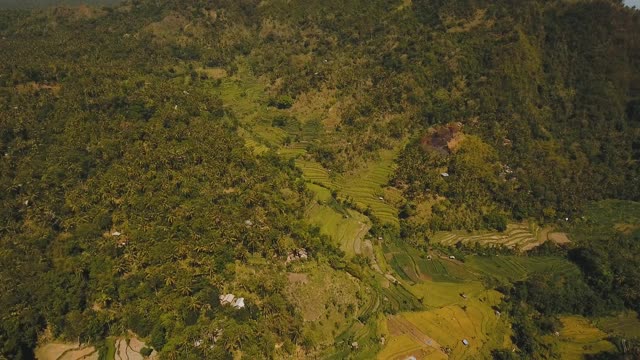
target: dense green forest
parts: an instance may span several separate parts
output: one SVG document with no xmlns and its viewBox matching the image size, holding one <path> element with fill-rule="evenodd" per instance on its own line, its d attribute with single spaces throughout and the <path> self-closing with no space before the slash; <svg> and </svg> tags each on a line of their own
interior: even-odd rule
<svg viewBox="0 0 640 360">
<path fill-rule="evenodd" d="M 444 279 L 458 285 L 469 279 L 504 296 L 500 305 L 513 331 L 513 351 L 491 343 L 485 350 L 497 358 L 557 358 L 563 356 L 543 337 L 560 329 L 560 316 L 601 317 L 629 309 L 640 313 L 640 226 L 637 205 L 610 207 L 632 217 L 612 224 L 596 217 L 606 210 L 592 208 L 606 198 L 640 202 L 640 12 L 623 6 L 621 1 L 397 0 L 293 0 L 129 0 L 113 6 L 82 6 L 0 11 L 0 359 L 31 359 L 45 332 L 51 338 L 92 344 L 105 356 L 108 338 L 133 332 L 166 359 L 235 358 L 369 358 L 385 347 L 379 318 L 405 311 L 434 310 L 429 298 L 411 286 L 437 278 L 432 274 L 412 277 L 393 257 L 399 250 L 430 260 L 434 250 L 464 261 L 464 276 L 450 271 Z M 526 221 L 570 233 L 570 245 L 545 244 L 526 254 L 511 249 L 437 245 L 431 241 L 440 231 L 509 231 L 509 225 Z M 312 325 L 291 285 L 291 274 L 313 270 L 289 260 L 303 248 L 308 262 L 337 278 L 346 272 L 355 289 L 352 303 L 327 300 L 325 320 Z M 525 278 L 503 277 L 472 267 L 489 253 L 515 257 L 520 262 L 554 259 L 576 271 L 527 270 Z M 373 250 L 351 253 L 338 241 L 351 227 Z M 638 355 L 638 338 L 595 358 L 623 358 Z M 372 178 L 377 163 L 390 170 L 374 194 L 358 182 Z M 247 304 L 241 310 L 220 304 L 219 295 L 241 293 Z M 331 321 L 333 345 L 318 335 Z M 361 329 L 374 329 L 354 341 Z"/>
</svg>

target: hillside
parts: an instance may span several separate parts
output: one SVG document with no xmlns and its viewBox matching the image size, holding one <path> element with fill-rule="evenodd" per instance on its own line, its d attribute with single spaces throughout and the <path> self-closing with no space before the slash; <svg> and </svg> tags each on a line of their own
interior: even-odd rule
<svg viewBox="0 0 640 360">
<path fill-rule="evenodd" d="M 640 354 L 640 272 L 640 13 L 617 1 L 339 0 L 128 0 L 109 6 L 62 6 L 28 10 L 0 10 L 0 359 L 96 358 L 225 359 L 235 358 L 428 359 L 634 358 Z"/>
</svg>

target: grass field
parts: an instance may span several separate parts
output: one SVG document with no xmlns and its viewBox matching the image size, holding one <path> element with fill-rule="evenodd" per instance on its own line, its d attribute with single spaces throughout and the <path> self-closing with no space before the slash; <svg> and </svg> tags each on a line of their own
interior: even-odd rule
<svg viewBox="0 0 640 360">
<path fill-rule="evenodd" d="M 463 231 L 438 232 L 431 237 L 431 242 L 435 244 L 440 244 L 448 246 L 452 246 L 460 242 L 464 244 L 479 244 L 485 246 L 503 246 L 524 251 L 529 250 L 546 241 L 546 231 L 543 231 L 537 224 L 531 224 L 524 223 L 520 224 L 509 224 L 505 232 L 498 232 L 484 231 L 471 233 Z"/>
<path fill-rule="evenodd" d="M 597 353 L 605 351 L 611 351 L 615 350 L 615 345 L 606 340 L 607 334 L 594 326 L 585 318 L 578 316 L 565 316 L 560 319 L 562 323 L 562 327 L 559 333 L 559 349 L 562 359 L 583 359 L 584 355 Z"/>
</svg>

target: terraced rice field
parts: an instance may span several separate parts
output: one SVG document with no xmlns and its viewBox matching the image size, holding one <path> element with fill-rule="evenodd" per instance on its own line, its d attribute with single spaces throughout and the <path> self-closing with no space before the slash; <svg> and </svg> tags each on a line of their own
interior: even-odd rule
<svg viewBox="0 0 640 360">
<path fill-rule="evenodd" d="M 378 218 L 381 222 L 393 224 L 399 227 L 398 214 L 397 209 L 382 197 L 384 192 L 383 188 L 387 183 L 394 170 L 394 160 L 396 152 L 389 150 L 381 152 L 381 159 L 374 163 L 370 163 L 365 167 L 353 173 L 345 174 L 340 185 L 339 191 L 346 196 L 350 196 L 358 206 L 364 209 L 370 207 L 374 216 Z"/>
<path fill-rule="evenodd" d="M 502 282 L 508 282 L 520 280 L 526 277 L 530 272 L 549 271 L 562 273 L 575 272 L 579 272 L 578 268 L 572 263 L 565 259 L 557 257 L 535 257 L 513 256 L 493 256 L 489 257 L 479 256 L 471 256 L 466 259 L 465 263 L 470 269 L 494 278 Z"/>
<path fill-rule="evenodd" d="M 370 208 L 374 216 L 384 223 L 388 223 L 399 226 L 397 209 L 383 198 L 384 187 L 393 171 L 393 159 L 395 155 L 394 151 L 387 151 L 382 153 L 383 159 L 380 161 L 373 162 L 355 172 L 342 175 L 333 175 L 318 162 L 299 159 L 296 162 L 297 166 L 301 169 L 306 180 L 315 183 L 321 184 L 328 188 L 337 190 L 340 198 L 349 198 L 353 200 L 357 207 L 362 210 Z"/>
<path fill-rule="evenodd" d="M 594 326 L 585 318 L 578 316 L 565 316 L 560 319 L 562 323 L 562 328 L 559 332 L 559 350 L 562 359 L 583 359 L 586 354 L 593 354 L 605 351 L 611 351 L 615 350 L 615 345 L 606 340 L 607 334 Z"/>
<path fill-rule="evenodd" d="M 340 360 L 348 358 L 351 359 L 359 359 L 366 360 L 374 358 L 380 349 L 380 345 L 377 338 L 377 322 L 374 318 L 365 324 L 358 321 L 354 321 L 349 329 L 336 338 L 336 343 L 342 344 L 337 349 L 330 354 L 327 354 L 321 358 Z M 356 350 L 350 345 L 354 342 L 358 343 L 358 347 Z"/>
<path fill-rule="evenodd" d="M 299 142 L 286 146 L 281 147 L 277 150 L 277 154 L 287 159 L 296 158 L 306 153 L 306 148 L 308 144 L 303 142 Z"/>
<path fill-rule="evenodd" d="M 233 76 L 222 79 L 220 86 L 215 89 L 225 105 L 230 107 L 233 111 L 235 116 L 242 122 L 246 123 L 245 119 L 254 114 L 259 110 L 261 104 L 266 103 L 266 93 L 264 84 L 259 81 L 251 72 L 248 64 L 239 63 L 238 72 Z"/>
<path fill-rule="evenodd" d="M 94 360 L 98 360 L 98 353 L 94 346 L 81 346 L 80 344 L 62 343 L 49 343 L 45 345 L 38 347 L 35 351 L 36 358 L 42 360 L 80 360 L 78 359 Z"/>
<path fill-rule="evenodd" d="M 460 283 L 442 282 L 424 282 L 409 286 L 411 293 L 418 298 L 423 299 L 422 303 L 429 308 L 438 308 L 455 304 L 461 304 L 465 302 L 461 294 L 465 293 L 467 297 L 472 297 L 477 296 L 486 290 L 480 281 L 469 281 Z"/>
<path fill-rule="evenodd" d="M 381 360 L 404 360 L 413 355 L 416 359 L 447 359 L 446 355 L 432 348 L 418 342 L 408 335 L 399 335 L 397 336 L 392 336 L 387 342 L 382 351 L 378 354 L 377 358 Z"/>
<path fill-rule="evenodd" d="M 469 271 L 466 266 L 457 261 L 435 257 L 431 260 L 421 259 L 417 261 L 418 268 L 422 275 L 435 282 L 461 282 L 478 279 L 476 275 Z"/>
<path fill-rule="evenodd" d="M 331 176 L 330 172 L 326 169 L 319 163 L 312 161 L 297 159 L 296 164 L 302 171 L 305 179 L 310 182 L 319 184 L 325 187 L 332 189 L 337 189 L 340 176 Z"/>
<path fill-rule="evenodd" d="M 452 246 L 460 242 L 464 244 L 473 244 L 477 243 L 484 246 L 504 246 L 517 249 L 524 251 L 529 250 L 543 243 L 546 239 L 546 235 L 538 225 L 524 223 L 522 224 L 509 224 L 504 233 L 496 232 L 487 232 L 489 231 L 471 233 L 462 231 L 442 232 L 438 232 L 431 237 L 431 242 L 435 244 L 440 244 L 448 246 Z"/>
<path fill-rule="evenodd" d="M 501 301 L 501 294 L 495 291 L 490 290 L 480 292 L 475 296 L 471 297 L 462 304 L 450 305 L 436 310 L 408 313 L 402 313 L 401 316 L 413 325 L 418 330 L 438 343 L 451 349 L 448 359 L 490 358 L 490 349 L 507 347 L 511 345 L 510 338 L 511 332 L 508 324 L 505 319 L 495 313 L 492 307 Z M 469 345 L 465 346 L 462 342 L 463 338 L 469 340 Z"/>
<path fill-rule="evenodd" d="M 318 226 L 323 234 L 327 235 L 334 240 L 337 245 L 350 256 L 362 253 L 362 240 L 370 228 L 370 225 L 366 217 L 352 210 L 346 210 L 346 215 L 338 212 L 334 209 L 326 205 L 321 205 L 316 203 L 310 206 L 306 213 L 306 217 L 310 224 Z"/>
<path fill-rule="evenodd" d="M 446 258 L 442 258 L 436 255 L 428 257 L 423 253 L 404 244 L 386 244 L 384 247 L 386 260 L 400 277 L 411 284 L 418 283 L 424 281 L 453 282 L 461 282 L 478 279 L 477 275 L 468 270 L 463 263 Z"/>
<path fill-rule="evenodd" d="M 640 339 L 640 319 L 637 313 L 632 311 L 628 311 L 614 316 L 600 318 L 595 321 L 596 326 L 608 333 L 629 338 L 633 338 Z"/>
<path fill-rule="evenodd" d="M 257 140 L 252 134 L 245 130 L 239 127 L 238 133 L 244 140 L 247 148 L 251 149 L 254 154 L 259 155 L 266 152 L 270 149 L 262 143 Z"/>
</svg>

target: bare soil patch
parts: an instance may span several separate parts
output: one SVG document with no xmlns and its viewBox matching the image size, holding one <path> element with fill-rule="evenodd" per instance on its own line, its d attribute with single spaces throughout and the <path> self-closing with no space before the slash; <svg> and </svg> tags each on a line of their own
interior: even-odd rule
<svg viewBox="0 0 640 360">
<path fill-rule="evenodd" d="M 66 352 L 57 359 L 59 360 L 98 360 L 98 354 L 97 350 L 93 347 L 83 347 L 85 348 L 76 349 Z"/>
<path fill-rule="evenodd" d="M 45 345 L 37 348 L 36 347 L 35 353 L 36 359 L 41 360 L 54 360 L 59 358 L 64 352 L 77 348 L 80 344 L 60 343 L 49 343 Z"/>
<path fill-rule="evenodd" d="M 308 275 L 304 273 L 288 273 L 288 279 L 290 283 L 297 283 L 306 284 L 309 282 Z"/>
<path fill-rule="evenodd" d="M 560 245 L 569 243 L 571 242 L 566 233 L 560 232 L 554 232 L 548 234 L 548 239 L 553 242 Z"/>
<path fill-rule="evenodd" d="M 35 352 L 36 359 L 41 360 L 98 360 L 99 353 L 94 346 L 85 346 L 75 343 L 55 343 L 49 343 L 37 348 Z"/>
</svg>

